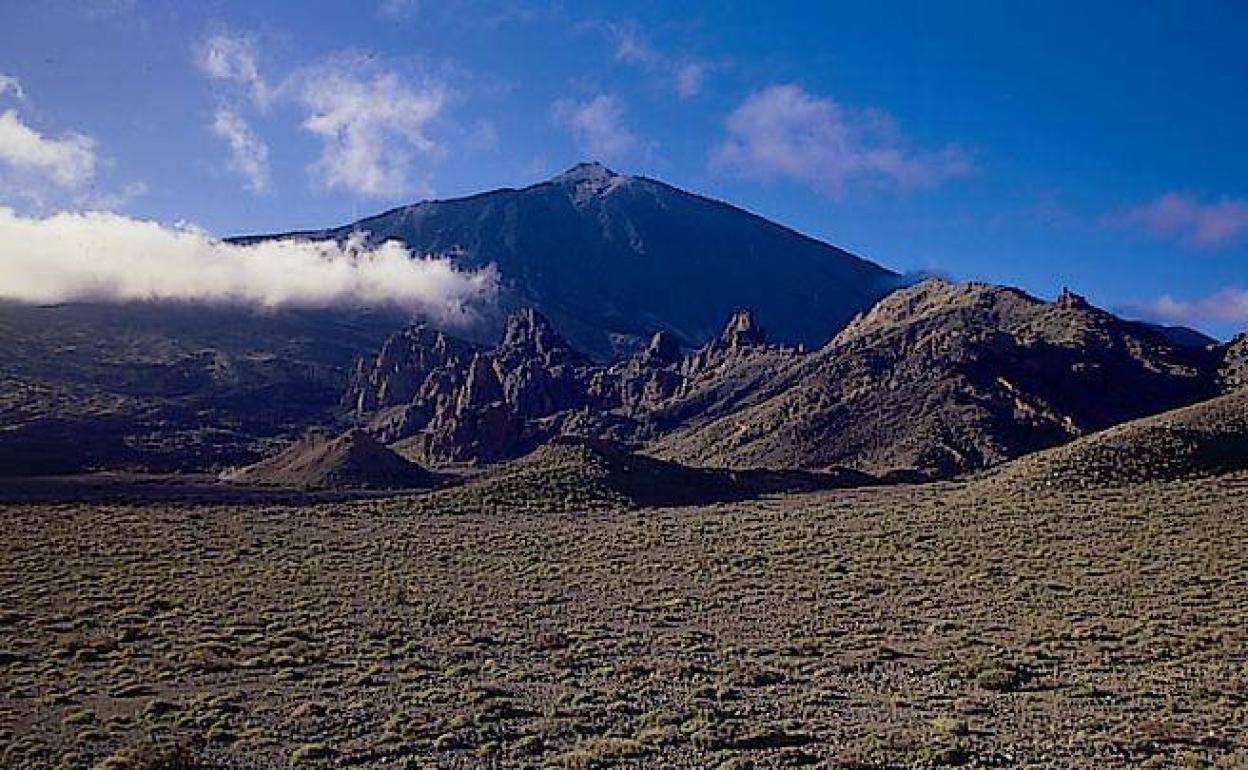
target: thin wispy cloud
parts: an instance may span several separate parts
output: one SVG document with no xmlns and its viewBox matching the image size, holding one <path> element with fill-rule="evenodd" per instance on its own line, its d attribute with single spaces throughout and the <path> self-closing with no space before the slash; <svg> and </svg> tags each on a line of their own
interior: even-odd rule
<svg viewBox="0 0 1248 770">
<path fill-rule="evenodd" d="M 450 97 L 447 88 L 434 80 L 412 85 L 389 71 L 371 75 L 358 73 L 351 66 L 323 65 L 303 76 L 298 98 L 308 113 L 301 126 L 321 139 L 322 145 L 321 158 L 310 168 L 313 175 L 325 189 L 342 189 L 370 197 L 395 197 L 409 192 L 413 188 L 412 170 L 417 156 L 438 160 L 446 150 L 430 133 L 430 125 L 442 112 Z"/>
<path fill-rule="evenodd" d="M 694 56 L 669 54 L 653 46 L 645 37 L 635 22 L 625 21 L 591 20 L 579 24 L 579 29 L 597 32 L 605 36 L 612 44 L 615 61 L 638 67 L 651 76 L 662 80 L 682 98 L 691 98 L 701 93 L 706 79 L 713 65 L 705 60 Z"/>
<path fill-rule="evenodd" d="M 1198 249 L 1212 249 L 1227 246 L 1244 240 L 1248 233 L 1248 200 L 1227 198 L 1211 202 L 1202 202 L 1190 194 L 1170 192 L 1142 205 L 1130 208 L 1106 219 L 1110 225 L 1144 232 L 1158 238 L 1173 240 Z"/>
<path fill-rule="evenodd" d="M 260 66 L 254 36 L 218 32 L 196 48 L 197 67 L 209 78 L 242 88 L 255 108 L 263 111 L 276 102 L 302 111 L 299 127 L 320 139 L 320 156 L 307 168 L 316 187 L 328 190 L 343 190 L 366 197 L 393 198 L 414 193 L 430 194 L 429 172 L 418 169 L 418 160 L 436 161 L 446 154 L 444 143 L 434 138 L 431 128 L 453 96 L 448 86 L 430 77 L 416 81 L 403 77 L 366 55 L 338 54 L 298 68 L 280 80 L 265 75 Z M 229 167 L 243 177 L 254 192 L 269 188 L 268 145 L 245 118 L 238 99 L 215 110 L 210 130 L 227 143 Z M 469 134 L 468 139 L 477 148 L 496 142 L 491 126 Z"/>
<path fill-rule="evenodd" d="M 249 36 L 222 32 L 211 36 L 200 45 L 197 52 L 196 63 L 202 73 L 213 79 L 242 85 L 247 91 L 253 103 L 261 109 L 267 108 L 276 94 L 262 75 L 255 40 Z"/>
<path fill-rule="evenodd" d="M 246 179 L 248 188 L 257 194 L 266 191 L 269 186 L 269 148 L 237 111 L 229 108 L 219 108 L 215 114 L 211 130 L 226 142 L 230 150 L 229 167 Z"/>
<path fill-rule="evenodd" d="M 1248 324 L 1248 291 L 1237 287 L 1228 287 L 1208 296 L 1185 300 L 1166 295 L 1150 301 L 1128 305 L 1123 311 L 1129 314 L 1154 321 L 1173 324 L 1194 325 L 1213 323 Z"/>
<path fill-rule="evenodd" d="M 749 96 L 726 120 L 727 137 L 711 150 L 712 167 L 758 180 L 794 179 L 826 194 L 841 195 L 850 184 L 904 191 L 936 186 L 950 179 L 970 174 L 973 166 L 967 156 L 953 145 L 933 151 L 911 149 L 904 141 L 892 118 L 881 110 L 848 108 L 829 98 L 814 96 L 795 84 L 773 85 Z"/>
<path fill-rule="evenodd" d="M 479 308 L 492 302 L 497 292 L 497 272 L 492 268 L 474 272 L 459 271 L 450 259 L 418 257 L 393 240 L 369 249 L 360 235 L 345 243 L 288 239 L 241 245 L 221 241 L 194 227 L 172 228 L 107 212 L 61 213 L 45 218 L 21 217 L 9 208 L 0 207 L 0 299 L 32 303 L 51 303 L 77 301 L 167 301 L 238 304 L 264 308 L 297 307 L 396 307 L 451 324 L 474 321 Z"/>
<path fill-rule="evenodd" d="M 635 151 L 640 145 L 639 139 L 626 125 L 624 105 L 612 95 L 601 94 L 583 101 L 564 99 L 557 101 L 551 110 L 554 122 L 569 131 L 583 156 L 603 160 L 618 160 Z"/>
</svg>

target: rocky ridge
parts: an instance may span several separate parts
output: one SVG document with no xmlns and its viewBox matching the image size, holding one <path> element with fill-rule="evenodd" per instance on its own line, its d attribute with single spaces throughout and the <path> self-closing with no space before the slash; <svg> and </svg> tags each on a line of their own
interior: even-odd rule
<svg viewBox="0 0 1248 770">
<path fill-rule="evenodd" d="M 1015 289 L 978 283 L 960 284 L 931 280 L 897 291 L 854 320 L 821 350 L 805 357 L 753 404 L 699 427 L 665 436 L 654 449 L 661 455 L 693 464 L 815 468 L 825 465 L 847 465 L 880 475 L 945 476 L 985 467 L 1128 420 L 1199 401 L 1215 394 L 1216 350 L 1176 345 L 1152 327 L 1119 319 L 1067 291 L 1050 304 Z"/>
<path fill-rule="evenodd" d="M 344 401 L 360 424 L 407 455 L 428 463 L 491 463 L 517 457 L 555 436 L 569 434 L 606 439 L 690 466 L 816 470 L 844 466 L 896 479 L 947 476 L 988 466 L 1132 419 L 1197 402 L 1217 394 L 1219 367 L 1229 372 L 1227 350 L 1178 344 L 1153 326 L 1121 320 L 1068 291 L 1048 303 L 1011 288 L 933 280 L 894 293 L 855 320 L 818 351 L 769 343 L 752 312 L 736 312 L 718 335 L 696 350 L 682 350 L 674 336 L 662 331 L 637 353 L 613 364 L 599 364 L 574 349 L 542 314 L 529 308 L 511 314 L 501 342 L 492 349 L 452 343 L 427 329 L 410 329 L 391 339 L 376 358 L 362 363 Z"/>
</svg>

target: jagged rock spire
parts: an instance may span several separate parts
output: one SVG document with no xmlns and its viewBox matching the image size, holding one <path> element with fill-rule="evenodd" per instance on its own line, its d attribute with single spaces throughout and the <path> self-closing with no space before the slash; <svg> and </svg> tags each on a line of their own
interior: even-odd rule
<svg viewBox="0 0 1248 770">
<path fill-rule="evenodd" d="M 766 343 L 766 338 L 764 332 L 751 311 L 743 308 L 732 315 L 718 339 L 730 348 L 762 345 Z"/>
</svg>

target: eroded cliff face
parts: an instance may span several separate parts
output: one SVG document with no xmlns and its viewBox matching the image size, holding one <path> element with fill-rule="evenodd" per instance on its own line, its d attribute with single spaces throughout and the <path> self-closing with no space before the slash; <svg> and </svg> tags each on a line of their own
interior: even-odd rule
<svg viewBox="0 0 1248 770">
<path fill-rule="evenodd" d="M 561 432 L 577 432 L 636 444 L 689 417 L 718 413 L 712 401 L 700 402 L 680 413 L 676 406 L 731 379 L 737 369 L 750 369 L 747 359 L 758 357 L 796 358 L 796 350 L 769 345 L 754 316 L 745 310 L 734 314 L 722 333 L 702 348 L 686 353 L 672 333 L 659 331 L 634 355 L 609 365 L 599 364 L 573 348 L 540 312 L 527 307 L 509 315 L 501 341 L 493 349 L 474 346 L 422 325 L 403 330 L 387 340 L 375 358 L 360 361 L 343 403 L 369 432 L 385 443 L 400 442 L 407 453 L 433 463 L 490 462 L 510 458 Z"/>
</svg>

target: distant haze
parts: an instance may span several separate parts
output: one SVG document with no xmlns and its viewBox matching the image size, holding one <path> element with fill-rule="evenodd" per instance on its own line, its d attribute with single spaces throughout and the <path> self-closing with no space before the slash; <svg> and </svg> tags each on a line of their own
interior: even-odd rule
<svg viewBox="0 0 1248 770">
<path fill-rule="evenodd" d="M 76 301 L 175 301 L 242 304 L 264 308 L 293 307 L 395 307 L 423 315 L 449 325 L 471 322 L 483 305 L 492 303 L 497 293 L 497 274 L 492 265 L 472 272 L 458 270 L 448 258 L 416 258 L 406 247 L 392 241 L 366 248 L 359 236 L 342 242 L 283 239 L 244 245 L 226 243 L 192 226 L 171 227 L 110 213 L 61 213 L 43 219 L 19 216 L 11 209 L 0 207 L 0 299 L 43 304 Z"/>
</svg>

